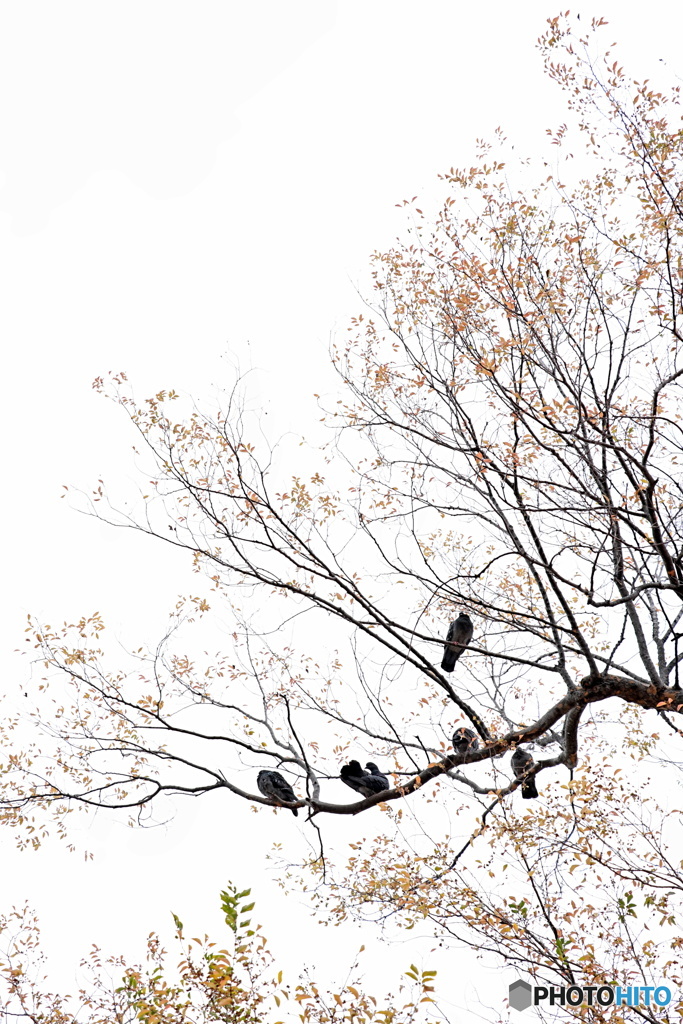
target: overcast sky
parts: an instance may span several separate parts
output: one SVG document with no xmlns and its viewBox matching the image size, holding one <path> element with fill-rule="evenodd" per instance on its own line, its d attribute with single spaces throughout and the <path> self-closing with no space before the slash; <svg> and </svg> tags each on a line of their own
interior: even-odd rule
<svg viewBox="0 0 683 1024">
<path fill-rule="evenodd" d="M 354 288 L 367 280 L 368 254 L 389 244 L 405 224 L 396 204 L 417 194 L 438 202 L 437 172 L 474 160 L 474 141 L 501 125 L 521 153 L 542 146 L 546 129 L 564 120 L 560 93 L 543 75 L 535 43 L 555 3 L 497 0 L 484 4 L 390 0 L 220 2 L 26 0 L 0 6 L 0 253 L 3 299 L 0 308 L 5 370 L 3 413 L 4 677 L 12 699 L 29 667 L 11 653 L 22 644 L 27 611 L 54 622 L 99 609 L 117 638 L 153 640 L 188 577 L 180 559 L 125 531 L 113 532 L 79 515 L 61 495 L 63 483 L 87 488 L 101 476 L 113 481 L 135 477 L 125 419 L 92 391 L 91 381 L 110 370 L 126 370 L 138 397 L 172 386 L 204 399 L 229 382 L 235 365 L 257 367 L 251 393 L 281 430 L 303 431 L 317 416 L 312 394 L 333 386 L 326 360 L 329 342 L 361 305 Z M 202 929 L 218 924 L 216 895 L 229 879 L 261 888 L 261 919 L 292 963 L 298 955 L 284 945 L 293 920 L 302 951 L 313 949 L 321 933 L 269 880 L 265 854 L 275 823 L 292 831 L 294 822 L 267 812 L 257 815 L 222 798 L 210 808 L 184 806 L 175 825 L 139 836 L 99 822 L 91 839 L 99 854 L 89 867 L 50 843 L 40 855 L 14 853 L 11 837 L 0 836 L 2 910 L 27 897 L 41 914 L 48 942 L 62 968 L 95 941 L 115 949 L 137 948 L 170 908 Z M 623 61 L 636 77 L 656 77 L 662 59 L 682 77 L 683 7 L 664 0 L 638 5 L 612 1 L 574 7 L 584 21 L 604 15 Z M 465 996 L 499 1005 L 510 978 L 471 982 Z M 340 975 L 362 934 L 353 929 L 339 939 Z M 402 969 L 420 953 L 409 944 L 384 956 Z M 64 928 L 73 929 L 73 947 L 64 948 Z"/>
</svg>

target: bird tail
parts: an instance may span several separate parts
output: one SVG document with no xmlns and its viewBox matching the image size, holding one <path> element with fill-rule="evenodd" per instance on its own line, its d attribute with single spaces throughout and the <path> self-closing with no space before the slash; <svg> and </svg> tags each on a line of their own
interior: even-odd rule
<svg viewBox="0 0 683 1024">
<path fill-rule="evenodd" d="M 295 815 L 293 816 L 298 816 L 298 809 L 296 808 L 292 808 L 292 813 Z"/>
<path fill-rule="evenodd" d="M 528 799 L 537 798 L 539 796 L 534 778 L 523 782 L 521 787 L 523 799 Z"/>
<path fill-rule="evenodd" d="M 449 673 L 454 670 L 455 664 L 461 652 L 456 652 L 455 650 L 447 648 L 444 652 L 441 664 L 441 670 Z"/>
</svg>

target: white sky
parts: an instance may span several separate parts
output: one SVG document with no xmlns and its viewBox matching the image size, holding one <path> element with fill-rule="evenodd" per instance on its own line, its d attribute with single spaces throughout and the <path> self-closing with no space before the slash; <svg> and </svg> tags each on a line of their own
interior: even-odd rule
<svg viewBox="0 0 683 1024">
<path fill-rule="evenodd" d="M 134 477 L 125 418 L 89 388 L 94 377 L 124 368 L 139 397 L 168 386 L 209 397 L 214 385 L 228 385 L 234 361 L 263 368 L 251 392 L 281 429 L 304 430 L 317 416 L 311 394 L 332 387 L 326 355 L 330 337 L 360 308 L 353 284 L 365 280 L 369 252 L 388 245 L 404 226 L 395 204 L 416 194 L 438 198 L 437 172 L 474 160 L 473 142 L 502 125 L 521 153 L 542 143 L 545 129 L 564 120 L 559 91 L 543 78 L 535 41 L 559 6 L 548 2 L 474 4 L 399 0 L 294 0 L 253 3 L 29 0 L 0 7 L 0 256 L 3 297 L 0 313 L 4 355 L 3 448 L 3 678 L 12 697 L 28 668 L 15 658 L 28 610 L 51 622 L 99 609 L 116 637 L 154 640 L 179 592 L 192 588 L 180 559 L 125 531 L 110 531 L 72 511 L 60 488 Z M 254 814 L 221 796 L 211 807 L 184 805 L 176 823 L 143 836 L 97 825 L 97 862 L 88 866 L 51 844 L 39 855 L 16 854 L 10 837 L 0 835 L 1 910 L 27 897 L 40 913 L 55 962 L 65 968 L 95 940 L 114 950 L 139 949 L 146 934 L 173 910 L 200 929 L 220 926 L 216 895 L 229 879 L 255 887 L 259 914 L 280 955 L 296 966 L 292 927 L 304 962 L 319 962 L 320 929 L 270 883 L 263 853 L 284 815 Z M 594 14 L 607 17 L 624 63 L 639 77 L 656 77 L 660 57 L 682 76 L 683 6 L 660 0 L 641 5 L 613 1 L 574 7 L 586 24 Z M 499 1008 L 510 977 L 501 972 L 481 977 L 466 993 Z M 400 970 L 420 953 L 411 942 L 384 955 L 375 989 L 392 983 L 390 958 Z M 362 933 L 352 929 L 329 956 L 329 976 L 341 976 Z"/>
</svg>

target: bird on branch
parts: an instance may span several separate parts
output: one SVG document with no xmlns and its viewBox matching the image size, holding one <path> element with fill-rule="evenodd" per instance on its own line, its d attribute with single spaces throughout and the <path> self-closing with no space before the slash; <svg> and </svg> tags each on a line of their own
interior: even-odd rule
<svg viewBox="0 0 683 1024">
<path fill-rule="evenodd" d="M 525 799 L 537 798 L 539 796 L 534 778 L 525 778 L 530 770 L 535 766 L 533 756 L 527 751 L 519 747 L 514 750 L 511 760 L 511 766 L 516 778 L 523 780 L 521 785 L 522 793 L 522 797 Z"/>
<path fill-rule="evenodd" d="M 473 625 L 472 621 L 467 613 L 461 612 L 457 618 L 450 624 L 446 638 L 446 643 L 440 669 L 449 673 L 453 671 L 457 660 L 471 641 L 473 634 Z"/>
<path fill-rule="evenodd" d="M 362 769 L 360 764 L 356 759 L 341 767 L 340 776 L 341 780 L 348 786 L 365 797 L 371 796 L 390 788 L 387 777 L 380 772 L 376 764 L 368 762 L 366 766 L 367 772 Z"/>
<path fill-rule="evenodd" d="M 381 772 L 376 764 L 372 762 L 366 762 L 366 769 L 374 779 L 380 780 L 383 784 L 383 788 L 387 789 L 391 788 L 388 778 Z"/>
<path fill-rule="evenodd" d="M 291 786 L 279 772 L 268 770 L 261 770 L 258 775 L 257 780 L 257 786 L 262 795 L 271 799 L 279 805 L 295 802 L 297 798 Z M 295 816 L 299 816 L 296 808 L 290 808 Z"/>
<path fill-rule="evenodd" d="M 457 754 L 463 755 L 479 749 L 479 741 L 474 731 L 466 727 L 460 727 L 455 730 L 452 739 L 452 744 Z"/>
</svg>

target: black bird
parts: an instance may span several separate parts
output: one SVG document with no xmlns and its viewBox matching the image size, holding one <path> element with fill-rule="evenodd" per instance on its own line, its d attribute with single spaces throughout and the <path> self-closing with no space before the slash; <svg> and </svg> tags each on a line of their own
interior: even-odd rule
<svg viewBox="0 0 683 1024">
<path fill-rule="evenodd" d="M 366 769 L 374 779 L 380 780 L 383 784 L 383 789 L 387 789 L 391 788 L 388 778 L 381 772 L 376 764 L 372 762 L 366 762 Z"/>
<path fill-rule="evenodd" d="M 446 638 L 446 644 L 441 664 L 441 669 L 446 672 L 452 672 L 458 659 L 470 642 L 473 635 L 473 623 L 467 613 L 461 612 L 455 621 L 450 624 Z"/>
<path fill-rule="evenodd" d="M 357 760 L 353 760 L 341 768 L 340 777 L 343 782 L 364 797 L 370 796 L 390 788 L 387 778 L 379 772 L 377 766 L 372 763 L 368 763 L 369 773 L 365 772 Z"/>
<path fill-rule="evenodd" d="M 511 760 L 511 766 L 515 776 L 518 779 L 524 779 L 524 777 L 535 765 L 533 757 L 528 751 L 519 747 L 514 750 Z M 529 778 L 522 782 L 521 788 L 522 792 L 522 797 L 525 799 L 537 798 L 539 796 L 534 778 Z"/>
<path fill-rule="evenodd" d="M 295 802 L 297 798 L 291 786 L 278 771 L 261 770 L 258 775 L 257 780 L 257 785 L 261 794 L 272 799 L 276 804 L 281 805 L 287 803 Z M 298 816 L 298 810 L 295 808 L 290 808 L 295 816 Z"/>
<path fill-rule="evenodd" d="M 452 743 L 456 753 L 463 755 L 479 749 L 479 741 L 474 731 L 466 727 L 460 727 L 455 730 L 452 739 Z"/>
</svg>

